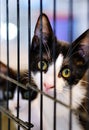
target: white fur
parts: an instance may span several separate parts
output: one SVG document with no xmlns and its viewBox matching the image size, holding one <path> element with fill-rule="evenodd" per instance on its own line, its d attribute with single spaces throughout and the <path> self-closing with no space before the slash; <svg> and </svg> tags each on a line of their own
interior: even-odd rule
<svg viewBox="0 0 89 130">
<path fill-rule="evenodd" d="M 40 117 L 39 108 L 37 104 L 37 100 L 35 100 L 31 102 L 31 123 L 34 124 L 34 128 L 33 126 L 32 130 L 39 130 L 40 128 L 40 120 L 38 119 L 40 119 L 39 115 Z M 23 100 L 20 92 L 19 95 L 19 101 L 20 105 L 19 103 L 20 108 L 19 109 L 19 118 L 25 122 L 26 121 L 27 123 L 28 119 L 28 100 Z M 16 89 L 13 100 L 9 100 L 9 108 L 12 113 L 16 116 L 17 114 L 17 108 L 16 110 L 17 104 L 17 91 Z M 23 128 L 20 128 L 20 130 L 23 130 Z M 17 124 L 16 127 L 17 129 Z"/>
<path fill-rule="evenodd" d="M 63 59 L 63 58 L 62 54 L 60 54 L 57 59 L 56 62 L 56 85 L 57 99 L 58 99 L 64 103 L 68 105 L 70 104 L 70 97 L 69 99 L 70 92 L 69 87 L 67 83 L 62 77 L 58 77 L 58 73 L 60 70 L 62 65 Z M 54 112 L 53 108 L 54 102 L 50 99 L 44 96 L 43 97 L 43 115 L 45 119 L 45 122 L 43 123 L 46 128 L 46 129 L 43 130 L 52 130 L 53 128 L 53 118 Z M 69 130 L 69 109 L 65 107 L 60 104 L 57 103 L 57 113 L 56 115 L 57 130 Z M 86 92 L 84 87 L 82 86 L 81 85 L 81 80 L 77 85 L 73 86 L 72 87 L 72 106 L 75 110 L 81 103 L 82 99 L 83 99 Z M 45 73 L 43 73 L 43 91 L 47 93 L 53 97 L 53 95 L 54 89 L 52 88 L 47 90 L 44 85 L 44 83 L 47 83 L 49 85 L 54 86 L 54 71 L 53 67 L 54 68 L 53 64 L 47 69 L 49 70 Z M 72 113 L 72 130 L 83 130 L 83 129 L 79 123 L 78 119 L 77 119 L 78 117 L 73 114 L 75 113 Z M 37 72 L 37 74 L 34 74 L 32 73 L 33 78 L 37 85 L 38 85 L 38 86 L 40 90 L 40 72 Z M 38 100 L 39 106 L 40 108 L 40 96 L 38 96 Z"/>
<path fill-rule="evenodd" d="M 70 92 L 69 87 L 67 83 L 63 78 L 59 77 L 58 78 L 58 73 L 60 70 L 62 66 L 63 61 L 63 57 L 62 54 L 60 54 L 57 59 L 56 62 L 56 85 L 57 99 L 58 99 L 64 103 L 68 105 L 70 104 L 70 97 L 69 99 Z M 43 96 L 43 130 L 53 130 L 53 120 L 54 112 L 53 108 L 54 104 L 53 100 L 52 100 L 47 97 Z M 60 104 L 57 103 L 56 106 L 57 104 L 56 122 L 57 130 L 69 130 L 69 109 L 65 107 Z M 31 107 L 31 121 L 34 125 L 35 126 L 31 129 L 34 130 L 40 130 L 40 93 L 37 98 L 33 101 L 32 100 Z M 75 110 L 81 103 L 82 99 L 83 99 L 86 92 L 84 87 L 82 86 L 81 85 L 81 80 L 77 85 L 73 86 L 72 87 L 72 106 Z M 53 63 L 48 69 L 47 73 L 43 73 L 43 91 L 47 93 L 51 96 L 53 97 L 54 89 L 54 88 L 49 89 L 47 90 L 44 85 L 44 83 L 46 83 L 52 86 L 54 86 L 54 68 Z M 22 99 L 21 94 L 20 95 L 20 111 L 19 109 L 20 114 L 20 118 L 25 121 L 28 121 L 28 101 Z M 16 90 L 14 97 L 14 99 L 9 101 L 9 107 L 11 111 L 14 115 L 16 115 L 17 97 L 17 92 Z M 72 130 L 83 130 L 83 129 L 79 123 L 78 119 L 76 118 L 79 118 L 75 116 L 73 112 L 72 114 Z M 31 73 L 34 79 L 40 90 L 40 74 L 38 71 L 37 74 L 35 74 Z M 22 127 L 21 130 L 23 130 Z"/>
</svg>

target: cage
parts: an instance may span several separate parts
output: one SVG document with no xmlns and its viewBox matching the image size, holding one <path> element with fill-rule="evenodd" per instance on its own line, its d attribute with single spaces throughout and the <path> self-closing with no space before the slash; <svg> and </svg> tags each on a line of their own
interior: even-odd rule
<svg viewBox="0 0 89 130">
<path fill-rule="evenodd" d="M 70 84 L 68 99 L 69 97 L 69 105 L 57 98 L 56 88 L 53 91 L 53 97 L 49 94 L 44 92 L 43 83 L 43 78 L 42 65 L 44 65 L 43 58 L 43 45 L 42 47 L 44 36 L 43 32 L 44 26 L 43 19 L 42 17 L 43 13 L 47 15 L 49 21 L 52 28 L 53 33 L 59 40 L 66 41 L 70 44 L 70 56 L 72 53 L 72 46 L 73 41 L 89 28 L 88 22 L 89 20 L 89 10 L 88 12 L 89 1 L 87 0 L 49 0 L 51 1 L 43 0 L 0 0 L 0 102 L 0 130 L 15 130 L 13 129 L 24 130 L 22 129 L 28 130 L 33 129 L 31 130 L 64 130 L 65 127 L 68 130 L 76 129 L 80 130 L 84 127 L 84 130 L 89 130 L 89 103 L 84 100 L 84 104 L 80 104 L 82 108 L 76 110 L 72 107 L 73 95 L 72 90 Z M 31 77 L 32 73 L 31 66 L 31 62 L 34 60 L 31 58 L 32 54 L 32 45 L 34 34 L 36 31 L 36 25 L 39 26 L 39 30 L 40 38 L 39 42 L 40 58 L 41 61 L 39 65 L 41 67 L 40 74 L 40 89 L 34 81 L 33 83 L 33 77 Z M 58 104 L 59 104 L 68 110 L 68 124 L 66 118 L 63 125 L 59 120 L 59 128 L 57 125 L 57 108 Z M 53 60 L 53 75 L 54 75 L 53 79 L 55 88 L 57 83 L 56 78 L 56 62 L 55 60 L 57 51 L 55 43 L 57 42 L 54 36 L 52 40 L 53 42 L 52 48 Z M 47 115 L 50 113 L 52 124 L 49 123 L 50 129 L 48 127 L 44 128 L 45 120 L 49 121 L 49 119 L 44 119 L 44 107 L 45 105 L 48 109 Z M 79 117 L 80 123 L 83 127 L 78 129 L 74 124 L 73 113 Z M 39 104 L 39 111 L 35 112 L 35 108 L 37 104 L 34 103 L 38 96 L 38 94 L 40 99 Z M 83 85 L 87 83 L 87 95 L 85 95 L 89 100 L 88 83 L 88 75 L 87 77 L 87 81 L 83 82 Z M 44 104 L 44 99 L 52 101 L 52 109 L 50 104 Z M 89 49 L 89 42 L 88 42 L 86 54 L 89 56 L 88 47 Z M 50 48 L 46 45 L 46 51 L 49 51 Z M 24 107 L 24 111 L 20 106 L 21 103 Z M 34 114 L 34 119 L 32 119 L 32 111 Z M 50 82 L 50 77 L 48 77 L 47 82 Z M 65 111 L 60 110 L 60 115 Z M 36 24 L 39 17 L 39 25 Z M 69 65 L 72 66 L 72 61 L 70 61 Z M 39 119 L 37 118 L 37 114 L 39 114 Z M 62 117 L 59 118 L 62 122 Z M 67 69 L 67 74 L 69 71 Z M 16 98 L 14 98 L 16 93 Z M 78 98 L 77 100 L 81 101 Z M 50 33 L 50 29 L 48 34 Z M 87 41 L 89 40 L 87 37 Z M 88 32 L 89 35 L 89 29 Z M 87 69 L 88 72 L 88 66 Z M 80 91 L 78 90 L 80 94 Z M 48 27 L 46 30 L 47 31 Z"/>
</svg>

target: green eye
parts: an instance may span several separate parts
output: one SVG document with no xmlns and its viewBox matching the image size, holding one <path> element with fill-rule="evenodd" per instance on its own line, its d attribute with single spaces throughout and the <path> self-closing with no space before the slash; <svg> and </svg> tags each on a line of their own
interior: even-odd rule
<svg viewBox="0 0 89 130">
<path fill-rule="evenodd" d="M 11 91 L 7 91 L 9 92 L 5 91 L 4 93 L 5 99 L 9 98 L 7 99 L 12 99 L 13 97 L 13 95 Z"/>
<path fill-rule="evenodd" d="M 44 61 L 42 61 L 42 69 L 44 72 L 47 68 L 47 63 Z M 41 69 L 41 61 L 39 61 L 38 64 L 38 69 L 42 70 Z"/>
<path fill-rule="evenodd" d="M 25 99 L 29 99 L 29 91 L 25 92 L 24 91 L 23 98 Z"/>
<path fill-rule="evenodd" d="M 71 74 L 71 70 L 68 68 L 66 68 L 62 70 L 62 76 L 65 78 L 69 78 Z"/>
</svg>

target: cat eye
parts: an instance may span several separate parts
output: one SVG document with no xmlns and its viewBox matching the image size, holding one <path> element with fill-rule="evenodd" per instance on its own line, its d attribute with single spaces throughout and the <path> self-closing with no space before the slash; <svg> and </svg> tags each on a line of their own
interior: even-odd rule
<svg viewBox="0 0 89 130">
<path fill-rule="evenodd" d="M 66 68 L 62 70 L 62 73 L 61 73 L 64 78 L 69 78 L 71 74 L 71 70 L 68 68 Z"/>
<path fill-rule="evenodd" d="M 46 71 L 48 67 L 47 63 L 44 61 L 42 61 L 42 68 L 41 67 L 41 61 L 39 61 L 38 64 L 38 69 L 41 70 L 42 69 L 42 71 Z"/>
<path fill-rule="evenodd" d="M 23 93 L 22 96 L 23 99 L 29 99 L 29 91 L 27 91 Z"/>
<path fill-rule="evenodd" d="M 13 94 L 10 90 L 9 92 L 5 91 L 4 94 L 4 98 L 6 99 L 9 98 L 7 99 L 12 99 L 13 98 Z"/>
</svg>

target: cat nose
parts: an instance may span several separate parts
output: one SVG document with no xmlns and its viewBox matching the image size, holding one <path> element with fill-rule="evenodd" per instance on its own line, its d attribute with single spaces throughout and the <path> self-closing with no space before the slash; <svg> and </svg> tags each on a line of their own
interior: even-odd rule
<svg viewBox="0 0 89 130">
<path fill-rule="evenodd" d="M 55 87 L 53 85 L 48 83 L 44 83 L 44 88 L 45 86 L 46 91 L 53 88 Z"/>
</svg>

